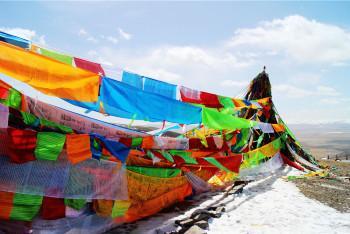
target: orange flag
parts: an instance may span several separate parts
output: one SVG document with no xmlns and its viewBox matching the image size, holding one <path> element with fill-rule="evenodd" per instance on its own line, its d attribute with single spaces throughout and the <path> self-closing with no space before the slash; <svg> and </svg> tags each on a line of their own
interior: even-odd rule
<svg viewBox="0 0 350 234">
<path fill-rule="evenodd" d="M 66 135 L 66 147 L 68 159 L 72 164 L 75 164 L 90 158 L 92 157 L 92 154 L 90 148 L 90 138 L 88 134 L 70 134 Z"/>
<path fill-rule="evenodd" d="M 58 62 L 54 60 L 27 50 L 0 41 L 0 72 L 6 75 L 26 83 L 37 89 L 45 94 L 62 98 L 86 102 L 92 102 L 97 101 L 98 97 L 99 81 L 99 75 L 79 68 L 75 68 L 69 65 Z"/>
</svg>

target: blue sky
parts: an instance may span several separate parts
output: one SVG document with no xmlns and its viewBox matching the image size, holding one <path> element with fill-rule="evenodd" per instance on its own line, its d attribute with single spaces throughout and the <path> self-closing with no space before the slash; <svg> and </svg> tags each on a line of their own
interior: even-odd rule
<svg viewBox="0 0 350 234">
<path fill-rule="evenodd" d="M 122 68 L 155 78 L 198 89 L 234 97 L 243 93 L 249 82 L 266 65 L 272 84 L 273 99 L 281 115 L 290 123 L 310 123 L 344 121 L 350 122 L 350 17 L 348 13 L 350 3 L 312 2 L 192 2 L 76 2 L 0 2 L 2 13 L 0 17 L 0 29 L 12 33 L 26 37 L 46 47 L 101 63 L 108 71 L 109 76 L 118 76 L 118 69 Z"/>
</svg>

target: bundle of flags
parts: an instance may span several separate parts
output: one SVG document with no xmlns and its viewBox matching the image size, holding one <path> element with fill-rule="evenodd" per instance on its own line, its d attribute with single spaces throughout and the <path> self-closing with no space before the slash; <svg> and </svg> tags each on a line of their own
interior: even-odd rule
<svg viewBox="0 0 350 234">
<path fill-rule="evenodd" d="M 28 84 L 40 92 L 62 99 L 74 105 L 93 111 L 130 120 L 142 120 L 148 122 L 172 122 L 176 127 L 157 129 L 156 134 L 91 118 L 30 97 L 4 82 L 0 81 L 0 219 L 5 220 L 4 225 L 11 225 L 15 221 L 36 230 L 65 232 L 73 228 L 105 228 L 125 222 L 131 222 L 155 214 L 162 209 L 182 200 L 188 196 L 213 188 L 224 188 L 240 176 L 240 171 L 258 174 L 274 165 L 274 170 L 286 164 L 302 170 L 317 170 L 318 166 L 312 156 L 306 153 L 277 113 L 270 97 L 262 97 L 256 100 L 236 99 L 171 84 L 127 71 L 123 71 L 120 79 L 107 77 L 103 68 L 100 64 L 40 47 L 27 40 L 0 31 L 0 73 Z M 163 136 L 163 134 L 178 128 L 184 129 L 175 136 Z M 87 220 L 94 220 L 89 225 Z M 191 126 L 188 131 L 185 126 Z"/>
</svg>

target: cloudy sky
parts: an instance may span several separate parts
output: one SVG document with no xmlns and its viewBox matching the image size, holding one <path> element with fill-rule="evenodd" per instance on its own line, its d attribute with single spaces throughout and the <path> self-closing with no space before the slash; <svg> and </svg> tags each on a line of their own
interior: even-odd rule
<svg viewBox="0 0 350 234">
<path fill-rule="evenodd" d="M 243 94 L 250 80 L 256 76 L 265 64 L 272 83 L 273 99 L 281 115 L 290 123 L 308 123 L 350 121 L 350 17 L 348 12 L 350 3 L 310 2 L 306 3 L 258 2 L 224 2 L 220 3 L 198 2 L 159 3 L 133 2 L 126 3 L 112 2 L 78 2 L 60 3 L 38 2 L 23 3 L 13 2 L 0 2 L 1 13 L 0 20 L 0 30 L 26 37 L 46 47 L 101 63 L 106 69 L 109 76 L 116 76 L 121 68 L 161 80 L 223 95 L 237 97 Z"/>
</svg>

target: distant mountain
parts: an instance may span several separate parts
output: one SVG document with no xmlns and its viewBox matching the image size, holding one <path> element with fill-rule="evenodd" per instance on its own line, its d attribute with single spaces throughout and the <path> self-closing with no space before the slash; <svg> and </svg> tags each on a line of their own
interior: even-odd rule
<svg viewBox="0 0 350 234">
<path fill-rule="evenodd" d="M 350 154 L 350 124 L 342 122 L 332 122 L 334 123 L 311 124 L 290 124 L 288 125 L 297 138 L 302 144 L 306 149 L 310 150 L 312 154 L 318 158 L 322 158 L 328 155 L 332 155 L 345 153 L 346 154 Z"/>
<path fill-rule="evenodd" d="M 350 123 L 338 122 L 334 122 L 332 123 L 312 124 L 288 124 L 288 125 L 292 131 L 301 132 L 307 132 L 311 131 L 317 133 L 317 132 L 324 133 L 335 132 L 350 133 Z"/>
</svg>

